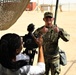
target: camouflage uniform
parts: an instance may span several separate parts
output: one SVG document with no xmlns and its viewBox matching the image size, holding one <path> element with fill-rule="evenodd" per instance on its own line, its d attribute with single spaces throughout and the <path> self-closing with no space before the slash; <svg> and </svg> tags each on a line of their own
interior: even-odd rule
<svg viewBox="0 0 76 75">
<path fill-rule="evenodd" d="M 49 71 L 51 68 L 51 75 L 59 75 L 59 74 L 61 70 L 60 66 L 59 53 L 58 41 L 59 39 L 60 38 L 65 41 L 67 41 L 65 42 L 69 41 L 69 37 L 70 35 L 65 32 L 62 28 L 59 28 L 59 33 L 55 32 L 53 29 L 53 27 L 49 27 L 48 30 L 48 32 L 44 34 L 43 34 L 39 31 L 45 26 L 43 26 L 39 28 L 34 32 L 34 35 L 38 37 L 38 35 L 42 34 L 43 36 L 43 47 L 45 60 L 46 66 L 46 75 L 49 75 Z M 54 25 L 53 24 L 53 26 L 54 26 Z"/>
</svg>

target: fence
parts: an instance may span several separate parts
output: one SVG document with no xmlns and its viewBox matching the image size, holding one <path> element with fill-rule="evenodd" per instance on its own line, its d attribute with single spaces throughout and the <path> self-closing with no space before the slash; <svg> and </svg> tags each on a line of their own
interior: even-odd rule
<svg viewBox="0 0 76 75">
<path fill-rule="evenodd" d="M 60 12 L 69 11 L 76 11 L 76 3 L 68 3 L 66 4 L 59 4 L 58 9 Z M 35 10 L 39 8 L 41 11 L 42 12 L 47 11 L 51 11 L 55 10 L 55 5 L 53 4 L 41 4 L 38 6 L 37 7 Z"/>
</svg>

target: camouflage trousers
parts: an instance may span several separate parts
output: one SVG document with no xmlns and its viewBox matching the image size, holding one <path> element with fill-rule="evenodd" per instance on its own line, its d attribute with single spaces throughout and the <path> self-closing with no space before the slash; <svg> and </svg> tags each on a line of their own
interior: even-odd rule
<svg viewBox="0 0 76 75">
<path fill-rule="evenodd" d="M 59 75 L 61 71 L 61 69 L 59 57 L 55 57 L 53 58 L 49 58 L 51 59 L 47 58 L 45 59 L 46 69 L 45 75 L 50 75 L 49 72 L 51 72 L 51 75 Z"/>
</svg>

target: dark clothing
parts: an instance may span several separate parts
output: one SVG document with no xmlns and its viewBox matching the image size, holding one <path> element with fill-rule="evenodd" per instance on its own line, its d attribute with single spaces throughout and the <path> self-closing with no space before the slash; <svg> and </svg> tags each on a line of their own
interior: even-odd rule
<svg viewBox="0 0 76 75">
<path fill-rule="evenodd" d="M 36 49 L 38 46 L 35 42 L 33 37 L 32 34 L 29 33 L 27 34 L 23 37 L 24 47 L 25 48 L 26 48 L 24 52 L 22 53 L 26 53 L 30 58 L 30 63 L 28 64 L 32 65 L 34 60 L 35 53 L 37 52 Z"/>
<path fill-rule="evenodd" d="M 28 55 L 30 58 L 29 64 L 32 65 L 33 65 L 33 64 L 35 53 L 37 53 L 36 49 L 30 49 L 32 50 L 28 49 L 25 49 L 25 51 L 23 51 L 23 55 L 25 52 L 27 56 Z"/>
<path fill-rule="evenodd" d="M 29 33 L 24 36 L 23 37 L 24 47 L 31 50 L 31 49 L 36 48 L 39 46 L 36 44 L 34 39 L 31 33 Z"/>
</svg>

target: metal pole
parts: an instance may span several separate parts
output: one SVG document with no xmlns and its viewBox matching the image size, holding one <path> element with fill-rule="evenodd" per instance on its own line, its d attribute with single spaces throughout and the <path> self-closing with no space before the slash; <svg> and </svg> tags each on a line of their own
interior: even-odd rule
<svg viewBox="0 0 76 75">
<path fill-rule="evenodd" d="M 39 11 L 39 0 L 37 0 L 37 11 Z"/>
<path fill-rule="evenodd" d="M 56 3 L 55 13 L 54 20 L 54 26 L 56 23 L 57 14 L 58 4 L 59 0 L 57 0 Z"/>
</svg>

